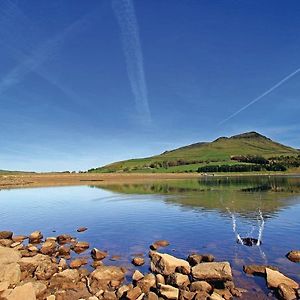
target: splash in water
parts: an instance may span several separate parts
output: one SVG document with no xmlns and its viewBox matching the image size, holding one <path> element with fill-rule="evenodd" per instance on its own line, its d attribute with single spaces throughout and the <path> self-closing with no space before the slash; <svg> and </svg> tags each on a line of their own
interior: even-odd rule
<svg viewBox="0 0 300 300">
<path fill-rule="evenodd" d="M 240 244 L 248 246 L 260 246 L 262 242 L 262 238 L 264 227 L 264 219 L 261 210 L 259 210 L 259 217 L 257 218 L 258 224 L 258 237 L 257 239 L 252 237 L 241 237 L 237 230 L 237 224 L 235 216 L 229 209 L 230 208 L 226 208 L 231 217 L 232 221 L 232 228 L 236 238 L 236 241 Z M 252 234 L 254 230 L 254 228 L 253 226 L 249 234 Z"/>
</svg>

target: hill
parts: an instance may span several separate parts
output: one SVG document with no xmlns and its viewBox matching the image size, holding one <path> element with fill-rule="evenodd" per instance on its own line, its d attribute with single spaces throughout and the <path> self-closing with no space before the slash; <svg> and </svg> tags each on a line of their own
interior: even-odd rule
<svg viewBox="0 0 300 300">
<path fill-rule="evenodd" d="M 89 172 L 179 172 L 197 171 L 201 167 L 216 165 L 230 165 L 253 164 L 257 163 L 257 158 L 268 160 L 273 157 L 272 163 L 280 157 L 296 157 L 300 155 L 300 151 L 291 147 L 280 144 L 256 132 L 249 132 L 229 137 L 221 137 L 212 142 L 205 142 L 197 143 L 175 149 L 170 151 L 166 151 L 162 154 L 146 158 L 133 159 L 117 162 L 98 168 L 89 170 Z"/>
</svg>

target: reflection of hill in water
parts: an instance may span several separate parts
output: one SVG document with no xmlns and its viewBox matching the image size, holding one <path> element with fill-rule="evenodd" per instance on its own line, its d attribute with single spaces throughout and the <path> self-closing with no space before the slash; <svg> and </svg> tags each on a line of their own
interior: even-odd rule
<svg viewBox="0 0 300 300">
<path fill-rule="evenodd" d="M 281 209 L 300 203 L 300 198 L 295 196 L 300 193 L 300 177 L 279 177 L 255 176 L 253 177 L 227 177 L 217 178 L 210 177 L 197 180 L 179 180 L 140 184 L 122 184 L 110 185 L 102 188 L 110 190 L 114 192 L 129 194 L 155 194 L 176 195 L 180 197 L 169 197 L 165 200 L 167 203 L 179 205 L 184 208 L 200 210 L 216 210 L 222 213 L 227 213 L 227 208 L 243 217 L 252 219 L 257 217 L 257 212 L 260 208 L 265 218 L 269 218 L 275 215 Z"/>
</svg>

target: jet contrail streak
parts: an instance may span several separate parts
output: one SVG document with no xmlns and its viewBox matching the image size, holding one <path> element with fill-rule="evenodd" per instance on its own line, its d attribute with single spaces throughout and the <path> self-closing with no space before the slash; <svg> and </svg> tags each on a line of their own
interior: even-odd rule
<svg viewBox="0 0 300 300">
<path fill-rule="evenodd" d="M 151 117 L 148 100 L 147 90 L 143 62 L 143 56 L 139 36 L 139 29 L 132 0 L 112 0 L 112 7 L 119 24 L 121 32 L 121 36 L 129 80 L 135 101 L 136 108 L 143 122 L 147 124 L 151 121 Z"/>
<path fill-rule="evenodd" d="M 300 68 L 298 68 L 298 69 L 292 72 L 292 73 L 285 77 L 280 81 L 265 92 L 250 102 L 246 105 L 241 108 L 237 111 L 219 123 L 219 125 L 221 125 L 228 121 L 246 109 L 250 106 L 257 102 L 269 94 L 280 86 L 298 73 L 300 72 Z"/>
</svg>

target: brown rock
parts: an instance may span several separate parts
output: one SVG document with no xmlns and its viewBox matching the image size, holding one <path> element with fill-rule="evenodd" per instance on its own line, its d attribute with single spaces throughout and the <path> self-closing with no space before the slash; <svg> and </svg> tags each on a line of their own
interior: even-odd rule
<svg viewBox="0 0 300 300">
<path fill-rule="evenodd" d="M 244 272 L 251 275 L 258 275 L 265 276 L 266 274 L 266 268 L 268 268 L 274 270 L 278 270 L 278 268 L 272 266 L 264 265 L 244 265 L 243 268 Z"/>
<path fill-rule="evenodd" d="M 74 270 L 68 269 L 65 270 L 54 275 L 55 278 L 60 278 L 64 280 L 64 281 L 68 281 L 75 282 L 79 281 L 80 278 L 78 270 L 72 269 Z"/>
<path fill-rule="evenodd" d="M 287 255 L 287 258 L 293 262 L 300 262 L 300 251 L 298 250 L 292 250 L 294 251 L 290 251 Z"/>
<path fill-rule="evenodd" d="M 131 289 L 132 288 L 126 285 L 121 285 L 123 286 L 119 287 L 116 293 L 116 294 L 119 300 L 121 297 L 122 299 L 125 297 L 123 297 L 127 291 Z"/>
<path fill-rule="evenodd" d="M 59 245 L 62 245 L 67 243 L 71 243 L 72 239 L 73 239 L 72 236 L 71 236 L 67 234 L 64 234 L 57 236 L 57 241 Z"/>
<path fill-rule="evenodd" d="M 137 286 L 135 287 L 134 288 L 129 290 L 130 291 L 127 291 L 126 295 L 126 299 L 131 300 L 135 300 L 139 298 L 139 297 L 142 293 L 141 289 L 139 289 L 141 288 Z"/>
<path fill-rule="evenodd" d="M 10 239 L 0 239 L 0 246 L 6 247 L 10 247 L 13 243 L 14 242 Z"/>
<path fill-rule="evenodd" d="M 205 300 L 209 299 L 210 295 L 207 293 L 203 291 L 198 291 L 198 293 L 197 291 L 193 300 Z"/>
<path fill-rule="evenodd" d="M 77 242 L 73 247 L 73 251 L 77 253 L 78 253 L 78 254 L 83 252 L 89 248 L 89 243 L 87 242 Z"/>
<path fill-rule="evenodd" d="M 148 295 L 148 300 L 158 300 L 159 298 L 158 297 L 154 292 L 150 291 Z"/>
<path fill-rule="evenodd" d="M 186 290 L 180 290 L 179 299 L 180 300 L 190 300 L 194 299 L 195 295 L 195 292 L 188 291 Z"/>
<path fill-rule="evenodd" d="M 202 254 L 202 262 L 213 262 L 215 259 L 213 255 L 209 254 Z"/>
<path fill-rule="evenodd" d="M 58 248 L 58 252 L 60 256 L 69 256 L 70 254 L 70 247 L 66 245 L 63 245 Z"/>
<path fill-rule="evenodd" d="M 219 294 L 222 298 L 226 300 L 230 300 L 233 299 L 232 295 L 228 289 L 216 289 L 215 287 L 214 292 L 215 293 Z"/>
<path fill-rule="evenodd" d="M 144 276 L 140 271 L 136 270 L 135 271 L 132 276 L 133 281 L 138 281 L 142 279 L 143 277 L 144 279 Z"/>
<path fill-rule="evenodd" d="M 202 259 L 202 255 L 198 254 L 194 254 L 196 253 L 189 255 L 187 259 L 187 260 L 190 264 L 192 267 L 200 263 L 201 263 Z"/>
<path fill-rule="evenodd" d="M 96 248 L 93 248 L 91 251 L 91 255 L 94 260 L 101 260 L 107 257 L 108 253 L 100 250 Z"/>
<path fill-rule="evenodd" d="M 156 281 L 157 285 L 158 283 L 165 284 L 165 280 L 164 276 L 160 274 L 156 274 L 155 277 L 156 275 Z"/>
<path fill-rule="evenodd" d="M 29 242 L 35 244 L 40 243 L 41 239 L 42 241 L 43 236 L 41 232 L 39 231 L 36 231 L 32 232 L 29 236 Z"/>
<path fill-rule="evenodd" d="M 211 294 L 208 299 L 211 300 L 224 300 L 224 298 L 217 293 L 216 294 L 215 292 Z"/>
<path fill-rule="evenodd" d="M 180 259 L 177 258 L 168 254 L 164 254 L 157 252 L 153 251 L 149 251 L 149 255 L 151 259 L 151 263 L 150 266 L 152 271 L 158 273 L 165 275 L 169 275 L 175 272 L 176 271 L 180 273 L 187 274 L 191 273 L 190 272 L 190 266 L 188 262 L 184 260 Z"/>
<path fill-rule="evenodd" d="M 168 285 L 159 284 L 159 287 L 158 285 L 160 295 L 166 298 L 167 299 L 173 300 L 177 300 L 179 297 L 179 289 L 176 288 L 172 286 Z"/>
<path fill-rule="evenodd" d="M 70 267 L 70 268 L 75 269 L 77 269 L 81 267 L 82 266 L 87 264 L 87 259 L 83 258 L 78 258 L 76 259 L 72 261 L 71 260 Z"/>
<path fill-rule="evenodd" d="M 34 288 L 32 284 L 33 283 L 26 283 L 26 284 L 19 286 L 16 287 L 12 290 L 8 290 L 4 292 L 1 297 L 5 300 L 36 300 L 36 297 Z"/>
<path fill-rule="evenodd" d="M 155 275 L 150 273 L 151 274 L 146 274 L 142 279 L 137 282 L 137 285 L 141 288 L 142 292 L 147 293 L 149 292 L 151 288 L 156 286 L 156 279 Z"/>
<path fill-rule="evenodd" d="M 40 251 L 42 254 L 51 255 L 56 251 L 57 247 L 57 245 L 55 241 L 51 240 L 47 240 L 42 246 L 40 250 Z"/>
<path fill-rule="evenodd" d="M 295 290 L 290 287 L 287 285 L 283 283 L 278 286 L 278 292 L 280 296 L 283 300 L 296 300 L 297 298 Z"/>
<path fill-rule="evenodd" d="M 203 291 L 207 293 L 211 293 L 213 289 L 213 288 L 210 284 L 205 281 L 195 281 L 190 284 L 190 291 L 194 292 Z"/>
<path fill-rule="evenodd" d="M 46 284 L 42 283 L 44 282 L 37 281 L 33 281 L 32 283 L 35 293 L 36 297 L 39 298 L 43 296 L 46 292 L 47 288 Z"/>
<path fill-rule="evenodd" d="M 77 230 L 77 232 L 80 232 L 78 233 L 86 231 L 88 228 L 86 227 L 79 227 Z"/>
<path fill-rule="evenodd" d="M 177 287 L 182 288 L 187 286 L 191 283 L 190 282 L 188 275 L 184 275 L 179 273 L 173 273 L 167 277 L 167 284 Z"/>
<path fill-rule="evenodd" d="M 154 242 L 150 247 L 152 250 L 156 250 L 162 247 L 165 247 L 169 245 L 169 242 L 166 240 L 158 240 Z"/>
<path fill-rule="evenodd" d="M 9 287 L 9 282 L 7 281 L 2 281 L 4 282 L 0 282 L 0 294 L 4 291 L 8 289 Z"/>
<path fill-rule="evenodd" d="M 198 280 L 219 281 L 223 281 L 232 280 L 232 273 L 230 265 L 228 262 L 208 262 L 204 263 L 201 263 L 197 265 L 192 268 L 192 277 Z"/>
<path fill-rule="evenodd" d="M 22 235 L 15 235 L 17 236 L 13 236 L 12 239 L 14 242 L 22 242 L 29 237 Z"/>
<path fill-rule="evenodd" d="M 60 270 L 64 270 L 68 268 L 68 265 L 66 259 L 62 258 L 59 260 L 59 262 L 58 267 L 62 269 Z"/>
<path fill-rule="evenodd" d="M 9 231 L 0 231 L 0 239 L 11 239 L 13 235 L 13 232 Z"/>
<path fill-rule="evenodd" d="M 132 261 L 132 264 L 136 266 L 142 266 L 145 262 L 144 258 L 140 257 L 134 257 Z"/>
<path fill-rule="evenodd" d="M 293 280 L 287 277 L 278 271 L 275 271 L 268 268 L 266 268 L 267 281 L 268 287 L 273 288 L 278 288 L 279 285 L 283 283 L 284 284 L 293 289 L 295 289 L 299 288 L 299 284 Z"/>
</svg>

